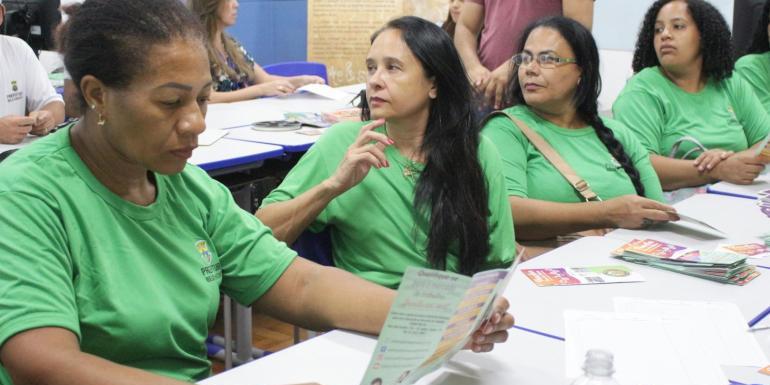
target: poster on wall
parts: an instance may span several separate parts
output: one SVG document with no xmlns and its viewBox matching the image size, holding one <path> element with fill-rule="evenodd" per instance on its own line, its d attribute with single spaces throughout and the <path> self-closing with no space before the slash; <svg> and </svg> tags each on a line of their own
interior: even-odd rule
<svg viewBox="0 0 770 385">
<path fill-rule="evenodd" d="M 307 56 L 309 61 L 321 62 L 327 65 L 328 77 L 330 85 L 337 86 L 366 82 L 365 60 L 369 47 L 371 34 L 380 28 L 390 19 L 404 15 L 416 15 L 440 24 L 445 19 L 448 11 L 448 0 L 370 0 L 359 2 L 354 2 L 347 0 L 308 0 L 308 17 Z"/>
</svg>

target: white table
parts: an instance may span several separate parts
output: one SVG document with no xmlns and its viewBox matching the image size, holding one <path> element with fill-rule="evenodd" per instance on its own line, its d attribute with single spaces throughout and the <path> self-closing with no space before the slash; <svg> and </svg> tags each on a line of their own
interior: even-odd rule
<svg viewBox="0 0 770 385">
<path fill-rule="evenodd" d="M 760 175 L 751 185 L 739 185 L 727 182 L 719 182 L 708 187 L 707 191 L 710 193 L 749 199 L 756 199 L 758 196 L 758 192 L 765 190 L 770 190 L 770 172 L 766 172 Z"/>
<path fill-rule="evenodd" d="M 375 338 L 342 331 L 333 331 L 200 382 L 203 385 L 224 385 L 239 384 L 280 385 L 315 382 L 325 385 L 358 385 L 364 373 L 376 343 Z M 482 354 L 460 352 L 444 367 L 418 381 L 418 385 L 440 384 L 449 385 L 465 385 L 472 384 L 495 385 L 538 384 L 561 385 L 567 383 L 564 377 L 564 347 L 561 341 L 547 339 L 534 334 L 512 329 L 507 343 L 497 346 L 493 352 Z"/>
<path fill-rule="evenodd" d="M 249 168 L 258 167 L 266 159 L 279 157 L 283 155 L 283 147 L 261 143 L 248 142 L 226 138 L 220 139 L 210 146 L 200 146 L 195 149 L 192 156 L 187 162 L 197 165 L 211 174 L 214 173 L 231 172 L 238 168 L 249 167 Z"/>
<path fill-rule="evenodd" d="M 607 237 L 629 241 L 636 238 L 650 238 L 687 247 L 710 250 L 715 249 L 719 244 L 761 242 L 756 236 L 770 232 L 770 219 L 760 212 L 755 200 L 743 199 L 729 196 L 714 194 L 699 194 L 686 199 L 674 205 L 675 208 L 689 212 L 697 212 L 699 217 L 722 228 L 728 234 L 720 234 L 706 230 L 696 225 L 674 222 L 661 225 L 657 225 L 645 230 L 632 230 L 620 229 L 608 233 Z M 770 275 L 770 257 L 762 259 L 749 259 L 748 262 L 765 268 L 765 273 Z"/>
<path fill-rule="evenodd" d="M 283 146 L 286 152 L 304 152 L 318 140 L 318 136 L 299 134 L 295 131 L 281 132 L 268 132 L 251 130 L 248 126 L 253 122 L 268 120 L 282 120 L 284 112 L 311 112 L 316 113 L 329 112 L 352 107 L 348 100 L 342 101 L 333 100 L 309 93 L 298 93 L 280 97 L 262 98 L 232 103 L 209 104 L 206 120 L 207 127 L 228 130 L 228 138 Z M 363 83 L 339 88 L 341 90 L 349 94 L 351 99 L 363 88 Z"/>
<path fill-rule="evenodd" d="M 515 316 L 517 325 L 556 336 L 564 336 L 563 310 L 569 308 L 603 311 L 613 311 L 612 296 L 627 296 L 660 299 L 731 301 L 737 304 L 748 319 L 758 313 L 768 304 L 762 302 L 770 291 L 770 274 L 760 277 L 745 287 L 726 285 L 616 260 L 609 257 L 609 251 L 625 242 L 605 237 L 588 237 L 521 264 L 520 268 L 617 264 L 628 265 L 646 278 L 646 282 L 638 283 L 557 287 L 537 287 L 520 272 L 516 273 L 505 294 L 512 304 L 511 311 Z M 327 385 L 358 385 L 364 373 L 376 342 L 373 338 L 343 331 L 334 331 L 202 381 L 201 385 L 250 384 L 271 385 L 316 382 Z M 418 385 L 438 384 L 461 385 L 516 385 L 567 384 L 568 380 L 564 377 L 564 343 L 558 339 L 512 328 L 508 342 L 497 345 L 493 352 L 485 354 L 461 352 L 446 366 L 418 381 Z M 753 377 L 755 369 L 727 368 L 726 373 L 729 377 L 746 381 L 760 381 L 762 376 Z M 758 332 L 757 337 L 766 354 L 770 355 L 770 330 Z"/>
<path fill-rule="evenodd" d="M 16 150 L 25 146 L 41 138 L 40 136 L 27 135 L 23 140 L 23 141 L 17 144 L 0 144 L 0 154 L 12 150 Z"/>
</svg>

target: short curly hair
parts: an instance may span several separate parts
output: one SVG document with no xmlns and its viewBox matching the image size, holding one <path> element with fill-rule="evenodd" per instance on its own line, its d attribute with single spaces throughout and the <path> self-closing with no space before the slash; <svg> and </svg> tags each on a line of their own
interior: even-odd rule
<svg viewBox="0 0 770 385">
<path fill-rule="evenodd" d="M 767 28 L 770 23 L 770 1 L 766 1 L 763 7 L 761 16 L 754 28 L 751 46 L 748 48 L 748 53 L 756 54 L 770 51 L 770 40 L 768 34 Z"/>
<path fill-rule="evenodd" d="M 735 59 L 733 45 L 730 30 L 722 14 L 711 4 L 703 0 L 684 0 L 690 13 L 701 36 L 700 53 L 703 59 L 703 71 L 706 77 L 718 81 L 730 77 L 734 68 Z M 646 68 L 660 65 L 654 46 L 654 32 L 657 15 L 663 6 L 675 0 L 658 0 L 648 9 L 638 35 L 632 65 L 635 74 Z"/>
</svg>

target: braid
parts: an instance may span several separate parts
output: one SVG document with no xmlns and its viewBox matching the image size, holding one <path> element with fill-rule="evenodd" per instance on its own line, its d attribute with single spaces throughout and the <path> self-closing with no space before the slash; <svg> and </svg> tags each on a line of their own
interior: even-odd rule
<svg viewBox="0 0 770 385">
<path fill-rule="evenodd" d="M 588 120 L 589 124 L 593 126 L 598 137 L 608 150 L 613 157 L 618 161 L 631 180 L 638 195 L 644 197 L 645 193 L 644 187 L 641 181 L 639 172 L 626 152 L 622 144 L 617 139 L 613 133 L 595 113 Z"/>
</svg>

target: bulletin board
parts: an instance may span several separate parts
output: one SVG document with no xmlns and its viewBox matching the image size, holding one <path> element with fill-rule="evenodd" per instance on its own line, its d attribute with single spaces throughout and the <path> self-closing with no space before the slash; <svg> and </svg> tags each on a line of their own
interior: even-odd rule
<svg viewBox="0 0 770 385">
<path fill-rule="evenodd" d="M 445 19 L 448 11 L 448 0 L 365 0 L 361 1 L 341 0 L 308 0 L 308 17 L 307 56 L 309 61 L 323 62 L 327 65 L 329 83 L 333 86 L 339 86 L 364 82 L 366 78 L 365 60 L 369 47 L 371 34 L 383 26 L 390 19 L 404 15 L 416 15 L 438 23 Z"/>
</svg>

